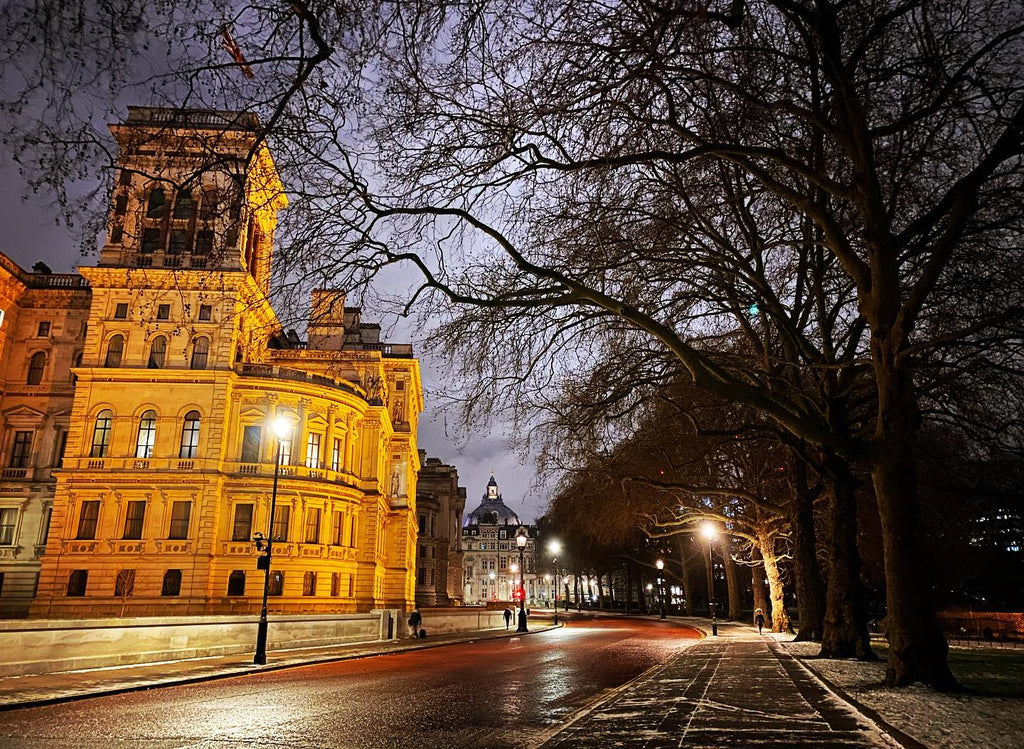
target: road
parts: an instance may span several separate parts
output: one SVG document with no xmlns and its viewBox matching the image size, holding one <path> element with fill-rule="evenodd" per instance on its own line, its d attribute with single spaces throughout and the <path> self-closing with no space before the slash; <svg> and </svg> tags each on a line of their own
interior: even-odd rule
<svg viewBox="0 0 1024 749">
<path fill-rule="evenodd" d="M 556 724 L 602 695 L 666 660 L 700 636 L 694 631 L 670 622 L 611 618 L 575 621 L 560 630 L 266 673 L 8 712 L 0 723 L 0 746 L 10 749 L 21 747 L 75 747 L 79 749 L 239 747 L 357 747 L 361 748 L 531 747 Z"/>
</svg>

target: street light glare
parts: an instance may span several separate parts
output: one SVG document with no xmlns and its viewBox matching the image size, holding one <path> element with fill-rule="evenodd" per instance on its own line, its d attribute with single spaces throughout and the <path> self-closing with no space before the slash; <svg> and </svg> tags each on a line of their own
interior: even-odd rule
<svg viewBox="0 0 1024 749">
<path fill-rule="evenodd" d="M 702 524 L 700 531 L 704 538 L 708 540 L 714 540 L 717 535 L 717 530 L 714 524 L 710 522 Z"/>
<path fill-rule="evenodd" d="M 562 548 L 560 542 L 556 540 L 552 540 L 548 545 L 548 550 L 552 555 L 556 555 L 560 553 Z"/>
<path fill-rule="evenodd" d="M 273 419 L 271 424 L 271 428 L 275 436 L 280 440 L 284 440 L 291 434 L 292 428 L 292 421 L 281 414 Z"/>
<path fill-rule="evenodd" d="M 655 564 L 658 570 L 662 570 L 663 569 L 665 564 L 663 560 L 659 559 L 658 559 Z"/>
</svg>

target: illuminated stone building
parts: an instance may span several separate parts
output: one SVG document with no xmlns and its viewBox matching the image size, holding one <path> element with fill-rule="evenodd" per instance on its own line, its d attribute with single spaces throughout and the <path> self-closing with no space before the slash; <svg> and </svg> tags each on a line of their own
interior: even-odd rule
<svg viewBox="0 0 1024 749">
<path fill-rule="evenodd" d="M 281 447 L 282 461 L 273 530 L 275 541 L 270 592 L 272 613 L 345 612 L 413 605 L 415 584 L 417 451 L 415 434 L 423 402 L 418 365 L 410 346 L 380 342 L 379 326 L 361 322 L 360 309 L 346 306 L 344 294 L 330 290 L 314 291 L 305 341 L 282 327 L 269 300 L 271 255 L 278 211 L 287 205 L 270 152 L 256 140 L 253 116 L 240 113 L 131 108 L 126 122 L 111 127 L 119 147 L 119 173 L 112 199 L 107 235 L 97 266 L 79 268 L 92 291 L 71 413 L 63 416 L 68 442 L 53 494 L 53 512 L 31 616 L 58 617 L 258 613 L 263 587 L 252 536 L 271 532 L 269 513 L 277 443 L 267 423 L 284 415 L 294 428 Z"/>
<path fill-rule="evenodd" d="M 467 489 L 458 485 L 458 472 L 455 467 L 444 463 L 439 458 L 425 458 L 425 452 L 421 450 L 421 466 L 418 478 L 417 495 L 417 509 L 418 527 L 416 601 L 420 606 L 445 606 L 461 604 L 463 598 L 462 577 L 461 527 Z"/>
<path fill-rule="evenodd" d="M 504 504 L 497 482 L 492 473 L 480 505 L 467 515 L 462 530 L 464 600 L 466 604 L 479 604 L 511 601 L 519 579 L 519 551 L 515 538 L 520 527 L 526 527 L 528 539 L 524 552 L 524 578 L 527 604 L 549 599 L 553 594 L 553 584 L 537 573 L 535 562 L 536 527 L 522 524 L 517 514 Z"/>
<path fill-rule="evenodd" d="M 25 616 L 35 593 L 41 558 L 45 549 L 56 480 L 55 469 L 59 468 L 68 437 L 74 390 L 72 370 L 83 350 L 91 294 L 84 279 L 76 274 L 53 274 L 41 263 L 29 274 L 0 253 L 0 418 L 3 424 L 0 439 L 0 595 L 0 617 Z"/>
</svg>

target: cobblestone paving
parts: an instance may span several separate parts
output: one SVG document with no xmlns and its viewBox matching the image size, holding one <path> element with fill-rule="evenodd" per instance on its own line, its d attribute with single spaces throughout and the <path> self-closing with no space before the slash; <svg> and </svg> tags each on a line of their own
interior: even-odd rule
<svg viewBox="0 0 1024 749">
<path fill-rule="evenodd" d="M 896 747 L 900 746 L 856 710 L 827 691 L 805 668 L 766 639 L 707 639 L 679 655 L 664 666 L 642 678 L 550 738 L 543 749 L 567 748 L 576 749 L 619 747 L 653 749 L 672 747 L 756 747 L 762 749 L 789 747 Z"/>
</svg>

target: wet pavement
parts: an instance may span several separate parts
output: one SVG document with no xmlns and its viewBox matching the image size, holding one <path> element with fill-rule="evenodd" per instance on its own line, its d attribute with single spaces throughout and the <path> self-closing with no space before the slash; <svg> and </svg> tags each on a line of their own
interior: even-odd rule
<svg viewBox="0 0 1024 749">
<path fill-rule="evenodd" d="M 0 746 L 10 749 L 21 747 L 238 747 L 251 745 L 301 747 L 519 747 L 536 746 L 584 707 L 610 694 L 635 677 L 661 665 L 696 642 L 700 633 L 672 621 L 603 618 L 573 620 L 568 627 L 525 635 L 496 638 L 275 671 L 260 670 L 233 677 L 8 711 L 0 719 Z M 101 671 L 78 675 L 61 675 L 65 680 L 103 678 Z"/>
<path fill-rule="evenodd" d="M 901 745 L 854 708 L 834 695 L 808 670 L 776 645 L 771 635 L 760 637 L 750 628 L 727 625 L 722 628 L 723 637 L 706 639 L 579 715 L 543 745 L 544 749 L 579 749 L 621 747 L 628 749 L 663 749 L 669 747 L 756 747 L 760 749 L 780 749 L 787 747 L 897 747 Z"/>
</svg>

